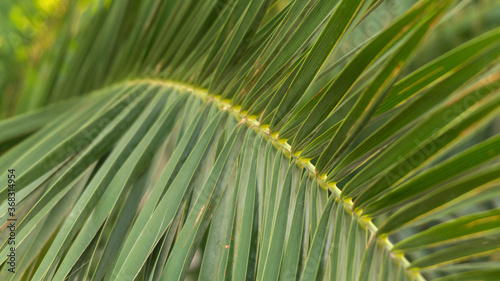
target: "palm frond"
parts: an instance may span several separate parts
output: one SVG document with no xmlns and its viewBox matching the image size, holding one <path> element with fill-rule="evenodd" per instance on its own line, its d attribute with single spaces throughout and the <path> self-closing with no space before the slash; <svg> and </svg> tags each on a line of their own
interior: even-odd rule
<svg viewBox="0 0 500 281">
<path fill-rule="evenodd" d="M 345 53 L 349 40 L 383 9 L 391 9 L 387 1 L 338 0 L 206 0 L 126 0 L 122 1 L 98 1 L 83 13 L 79 1 L 68 3 L 68 15 L 57 45 L 61 52 L 46 59 L 51 65 L 49 74 L 39 75 L 22 99 L 33 99 L 28 108 L 39 108 L 0 122 L 0 166 L 3 180 L 15 173 L 15 184 L 1 186 L 1 280 L 246 280 L 498 280 L 500 171 L 500 138 L 497 124 L 500 113 L 499 85 L 500 26 L 494 27 L 430 59 L 419 56 L 433 43 L 448 19 L 470 5 L 451 1 L 422 0 L 401 11 L 376 33 Z M 10 273 L 11 232 L 8 227 L 12 218 L 17 219 L 15 237 L 16 270 Z"/>
</svg>

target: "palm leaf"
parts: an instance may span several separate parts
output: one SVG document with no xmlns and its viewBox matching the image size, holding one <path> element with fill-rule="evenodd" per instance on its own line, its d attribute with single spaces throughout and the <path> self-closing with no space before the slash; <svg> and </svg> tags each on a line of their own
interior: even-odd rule
<svg viewBox="0 0 500 281">
<path fill-rule="evenodd" d="M 45 59 L 51 66 L 49 75 L 35 75 L 36 82 L 18 95 L 35 99 L 27 108 L 40 108 L 0 122 L 0 164 L 4 180 L 15 170 L 15 211 L 9 210 L 13 196 L 12 181 L 1 186 L 1 275 L 3 280 L 252 280 L 498 280 L 499 220 L 500 141 L 496 124 L 500 115 L 499 80 L 500 30 L 497 26 L 429 59 L 421 57 L 422 51 L 439 41 L 435 36 L 451 17 L 474 6 L 446 1 L 421 0 L 396 15 L 375 34 L 345 53 L 354 35 L 378 16 L 377 12 L 390 6 L 384 1 L 319 0 L 97 1 L 86 11 L 77 2 L 68 4 L 68 17 L 60 31 L 60 54 Z M 16 219 L 16 269 L 12 269 L 9 222 Z"/>
</svg>

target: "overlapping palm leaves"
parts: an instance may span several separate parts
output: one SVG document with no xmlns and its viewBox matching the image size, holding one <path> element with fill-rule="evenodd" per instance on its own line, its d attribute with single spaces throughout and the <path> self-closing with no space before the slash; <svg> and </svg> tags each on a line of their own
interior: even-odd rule
<svg viewBox="0 0 500 281">
<path fill-rule="evenodd" d="M 500 27 L 486 32 L 411 72 L 407 70 L 421 43 L 453 8 L 453 1 L 419 1 L 366 42 L 338 60 L 336 55 L 347 36 L 362 24 L 383 1 L 339 0 L 250 1 L 188 0 L 124 0 L 98 4 L 76 36 L 63 44 L 76 46 L 76 50 L 59 54 L 49 79 L 36 81 L 41 102 L 49 106 L 0 122 L 2 178 L 7 178 L 7 169 L 16 169 L 17 266 L 15 275 L 7 272 L 7 200 L 2 198 L 2 277 L 7 280 L 184 280 L 197 253 L 201 258 L 199 280 L 424 280 L 497 280 L 500 273 L 495 256 L 500 248 L 499 213 L 492 200 L 500 195 L 500 138 L 495 132 L 477 142 L 476 136 L 489 130 L 500 114 L 499 83 Z M 323 89 L 311 97 L 305 93 L 319 85 Z M 323 77 L 334 77 L 327 83 L 320 82 Z M 0 192 L 7 199 L 7 185 Z"/>
</svg>

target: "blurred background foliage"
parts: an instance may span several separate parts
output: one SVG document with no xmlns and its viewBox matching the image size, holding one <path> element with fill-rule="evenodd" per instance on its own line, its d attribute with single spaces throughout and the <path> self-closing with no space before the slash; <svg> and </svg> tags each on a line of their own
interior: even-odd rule
<svg viewBox="0 0 500 281">
<path fill-rule="evenodd" d="M 29 93 L 34 91 L 36 82 L 48 79 L 50 66 L 59 59 L 64 57 L 68 45 L 76 49 L 76 41 L 58 37 L 59 34 L 67 34 L 62 29 L 72 30 L 71 34 L 74 35 L 79 25 L 85 23 L 85 13 L 91 14 L 100 1 L 86 0 L 69 1 L 65 0 L 2 0 L 0 4 L 0 89 L 2 96 L 0 107 L 0 118 L 5 118 L 41 107 L 51 102 L 47 100 L 29 99 L 37 96 Z"/>
</svg>

